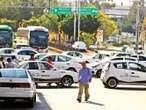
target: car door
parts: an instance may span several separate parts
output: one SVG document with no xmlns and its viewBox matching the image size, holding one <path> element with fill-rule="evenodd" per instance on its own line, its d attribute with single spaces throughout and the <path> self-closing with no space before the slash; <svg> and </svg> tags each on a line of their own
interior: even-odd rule
<svg viewBox="0 0 146 110">
<path fill-rule="evenodd" d="M 69 61 L 72 59 L 66 56 L 61 55 L 57 55 L 57 57 L 55 58 L 57 58 L 55 63 L 54 64 L 56 68 L 57 66 L 57 68 L 62 70 L 63 69 L 64 70 L 70 68 L 68 67 L 72 67 L 71 63 Z"/>
<path fill-rule="evenodd" d="M 116 62 L 118 63 L 113 63 L 113 64 L 115 68 L 115 69 L 112 70 L 113 73 L 116 78 L 120 81 L 125 82 L 129 82 L 129 71 L 127 67 L 127 62 Z"/>
<path fill-rule="evenodd" d="M 37 81 L 39 80 L 39 74 L 40 72 L 39 67 L 37 62 L 29 62 L 26 67 L 27 70 L 28 68 L 28 70 L 36 82 Z"/>
<path fill-rule="evenodd" d="M 130 73 L 129 78 L 130 82 L 137 82 L 142 81 L 146 81 L 146 67 L 145 67 L 142 65 L 138 63 L 134 62 L 129 62 L 128 65 L 129 71 L 129 75 Z"/>
<path fill-rule="evenodd" d="M 58 73 L 57 69 L 53 68 L 52 66 L 47 63 L 43 62 L 39 62 L 40 73 L 39 74 L 39 79 L 43 81 L 52 81 L 50 82 L 55 81 L 56 81 L 60 79 L 59 76 L 59 71 Z"/>
</svg>

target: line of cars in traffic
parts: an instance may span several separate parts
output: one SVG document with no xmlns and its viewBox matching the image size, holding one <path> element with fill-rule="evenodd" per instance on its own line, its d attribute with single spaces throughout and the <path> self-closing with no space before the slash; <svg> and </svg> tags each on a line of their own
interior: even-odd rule
<svg viewBox="0 0 146 110">
<path fill-rule="evenodd" d="M 3 48 L 1 49 L 0 50 L 0 56 L 2 56 L 6 58 L 13 56 L 15 56 L 18 60 L 19 64 L 17 69 L 1 69 L 0 72 L 0 98 L 5 100 L 10 101 L 15 99 L 18 100 L 22 99 L 29 102 L 30 107 L 33 107 L 35 102 L 36 102 L 36 88 L 39 84 L 40 83 L 45 83 L 49 86 L 53 83 L 60 87 L 69 87 L 74 83 L 78 83 L 78 77 L 79 71 L 81 67 L 79 63 L 81 61 L 86 61 L 88 67 L 91 68 L 93 75 L 97 77 L 100 77 L 105 87 L 111 88 L 115 88 L 119 84 L 146 84 L 146 57 L 143 55 L 132 55 L 125 53 L 108 53 L 110 52 L 102 53 L 98 53 L 94 55 L 89 56 L 77 51 L 67 51 L 60 54 L 39 53 L 35 50 L 32 48 L 22 48 L 18 50 L 17 50 L 10 48 Z M 30 61 L 28 60 L 32 54 L 35 54 L 35 60 Z M 50 58 L 53 64 L 49 64 L 48 61 Z M 8 91 L 6 92 L 4 94 L 4 91 Z"/>
</svg>

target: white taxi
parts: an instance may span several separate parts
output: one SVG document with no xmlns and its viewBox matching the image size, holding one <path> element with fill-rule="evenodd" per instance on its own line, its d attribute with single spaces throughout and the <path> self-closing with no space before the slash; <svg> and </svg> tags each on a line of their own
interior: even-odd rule
<svg viewBox="0 0 146 110">
<path fill-rule="evenodd" d="M 47 84 L 55 83 L 59 86 L 61 86 L 70 87 L 73 83 L 77 83 L 78 81 L 78 73 L 76 72 L 64 70 L 59 70 L 55 68 L 51 65 L 46 62 L 40 61 L 23 61 L 25 62 L 21 62 L 19 66 L 19 68 L 23 68 L 28 70 L 31 74 L 36 84 L 41 83 L 49 83 Z"/>
<path fill-rule="evenodd" d="M 146 67 L 141 64 L 134 61 L 111 61 L 106 63 L 102 70 L 101 77 L 100 77 L 105 87 L 114 88 L 119 84 L 128 84 L 141 85 L 145 85 L 146 83 Z"/>
<path fill-rule="evenodd" d="M 48 58 L 49 60 L 50 58 L 53 63 L 54 67 L 56 67 L 58 69 L 64 70 L 68 70 L 76 72 L 80 72 L 78 71 L 81 69 L 81 65 L 78 63 L 81 61 L 78 60 L 65 55 L 59 55 L 53 54 L 51 55 L 47 55 L 39 59 L 39 61 L 44 61 L 48 62 Z"/>
</svg>

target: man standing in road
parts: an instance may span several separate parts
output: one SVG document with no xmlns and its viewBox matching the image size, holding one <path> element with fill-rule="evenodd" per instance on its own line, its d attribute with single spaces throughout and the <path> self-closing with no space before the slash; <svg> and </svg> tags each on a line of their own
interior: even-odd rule
<svg viewBox="0 0 146 110">
<path fill-rule="evenodd" d="M 89 82 L 91 82 L 92 74 L 90 69 L 86 66 L 86 62 L 84 61 L 80 62 L 80 63 L 82 67 L 82 68 L 79 72 L 79 91 L 77 99 L 78 102 L 81 102 L 82 98 L 83 91 L 84 91 L 85 97 L 85 101 L 88 101 L 89 97 L 89 89 L 88 91 L 89 87 Z"/>
</svg>

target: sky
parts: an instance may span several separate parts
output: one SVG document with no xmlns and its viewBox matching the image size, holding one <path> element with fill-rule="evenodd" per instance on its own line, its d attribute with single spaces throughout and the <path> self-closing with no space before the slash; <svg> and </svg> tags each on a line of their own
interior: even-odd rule
<svg viewBox="0 0 146 110">
<path fill-rule="evenodd" d="M 122 2 L 124 6 L 127 6 L 132 4 L 131 0 L 113 0 L 113 3 L 114 1 L 117 5 L 121 5 Z"/>
<path fill-rule="evenodd" d="M 114 3 L 116 3 L 116 5 L 118 5 L 118 6 L 120 5 L 123 4 L 123 6 L 129 6 L 132 5 L 132 1 L 134 1 L 134 0 L 113 0 Z M 75 0 L 58 0 L 58 1 L 75 1 Z M 86 0 L 86 1 L 91 1 L 91 0 Z M 93 1 L 96 1 L 96 0 L 93 0 Z M 106 1 L 106 0 L 103 0 L 103 1 Z M 83 0 L 80 1 L 83 1 Z M 99 0 L 102 1 L 102 0 Z M 108 0 L 107 0 L 108 1 Z M 145 1 L 146 1 L 146 0 Z"/>
</svg>

